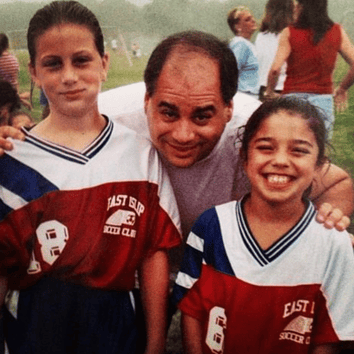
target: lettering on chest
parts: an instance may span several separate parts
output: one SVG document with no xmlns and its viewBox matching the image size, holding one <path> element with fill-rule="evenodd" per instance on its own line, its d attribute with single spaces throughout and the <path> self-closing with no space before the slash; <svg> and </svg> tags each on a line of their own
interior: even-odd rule
<svg viewBox="0 0 354 354">
<path fill-rule="evenodd" d="M 289 321 L 279 336 L 279 340 L 286 340 L 295 342 L 299 344 L 309 345 L 311 341 L 311 335 L 312 331 L 313 319 L 315 308 L 315 302 L 304 299 L 299 299 L 285 304 L 283 312 L 283 318 L 289 318 Z M 290 315 L 298 315 L 295 317 Z"/>
<path fill-rule="evenodd" d="M 135 238 L 137 230 L 133 227 L 136 225 L 137 218 L 141 216 L 145 212 L 145 207 L 143 203 L 138 200 L 134 197 L 126 195 L 120 194 L 108 198 L 107 207 L 107 211 L 119 207 L 112 215 L 110 215 L 106 221 L 103 232 L 107 234 L 116 235 L 121 235 L 126 237 Z"/>
</svg>

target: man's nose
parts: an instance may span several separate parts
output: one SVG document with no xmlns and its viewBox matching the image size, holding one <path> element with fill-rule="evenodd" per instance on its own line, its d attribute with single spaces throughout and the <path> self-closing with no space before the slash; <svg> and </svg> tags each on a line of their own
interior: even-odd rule
<svg viewBox="0 0 354 354">
<path fill-rule="evenodd" d="M 178 120 L 174 126 L 172 135 L 173 139 L 179 143 L 184 144 L 191 142 L 195 137 L 195 129 L 194 124 L 187 119 L 183 119 Z"/>
</svg>

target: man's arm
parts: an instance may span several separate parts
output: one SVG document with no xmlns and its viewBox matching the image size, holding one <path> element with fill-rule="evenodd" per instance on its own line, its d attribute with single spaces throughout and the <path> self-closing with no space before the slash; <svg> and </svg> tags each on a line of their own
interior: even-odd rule
<svg viewBox="0 0 354 354">
<path fill-rule="evenodd" d="M 5 347 L 3 331 L 2 314 L 3 313 L 2 309 L 7 291 L 8 289 L 7 282 L 7 278 L 2 276 L 0 276 L 0 332 L 1 330 L 0 337 L 0 352 L 1 354 L 5 352 Z"/>
<path fill-rule="evenodd" d="M 354 193 L 352 180 L 347 172 L 335 165 L 326 163 L 317 174 L 314 180 L 313 187 L 310 197 L 320 211 L 317 218 L 319 222 L 323 222 L 327 228 L 331 228 L 335 225 L 336 229 L 340 231 L 345 229 L 349 226 L 350 222 L 349 216 L 352 214 L 354 205 Z"/>
<path fill-rule="evenodd" d="M 167 331 L 167 304 L 169 281 L 169 272 L 167 255 L 165 251 L 157 251 L 152 255 L 145 258 L 140 269 L 139 276 L 141 291 L 142 302 L 147 326 L 147 346 L 144 354 L 155 354 L 164 353 Z"/>
</svg>

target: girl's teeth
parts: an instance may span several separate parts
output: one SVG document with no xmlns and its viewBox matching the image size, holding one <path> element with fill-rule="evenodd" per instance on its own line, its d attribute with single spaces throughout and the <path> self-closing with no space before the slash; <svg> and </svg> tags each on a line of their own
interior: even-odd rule
<svg viewBox="0 0 354 354">
<path fill-rule="evenodd" d="M 268 177 L 268 181 L 271 183 L 287 183 L 289 181 L 289 177 L 285 176 L 273 175 L 269 175 Z"/>
</svg>

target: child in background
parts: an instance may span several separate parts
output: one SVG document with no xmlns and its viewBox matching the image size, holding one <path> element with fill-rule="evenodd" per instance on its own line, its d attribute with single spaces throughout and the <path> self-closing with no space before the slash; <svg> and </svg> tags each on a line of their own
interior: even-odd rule
<svg viewBox="0 0 354 354">
<path fill-rule="evenodd" d="M 8 81 L 0 80 L 0 126 L 10 125 L 9 121 L 12 115 L 17 110 L 21 107 L 20 99 L 17 92 Z"/>
<path fill-rule="evenodd" d="M 185 348 L 187 353 L 231 353 L 266 354 L 335 353 L 338 348 L 337 341 L 354 341 L 354 257 L 348 233 L 326 229 L 315 221 L 315 210 L 313 204 L 305 198 L 309 193 L 315 172 L 325 161 L 325 139 L 326 133 L 321 113 L 309 103 L 295 98 L 281 98 L 265 103 L 252 115 L 245 127 L 242 140 L 241 153 L 252 191 L 239 202 L 235 201 L 218 206 L 203 213 L 192 229 L 187 242 L 187 248 L 174 291 L 174 296 L 182 312 L 182 322 Z"/>
<path fill-rule="evenodd" d="M 104 51 L 102 31 L 94 14 L 77 1 L 55 1 L 39 10 L 30 21 L 27 37 L 30 60 L 29 67 L 33 81 L 44 90 L 50 106 L 49 116 L 31 129 L 25 129 L 26 141 L 14 141 L 15 148 L 0 159 L 0 307 L 8 290 L 19 291 L 19 296 L 10 298 L 11 306 L 4 307 L 4 329 L 10 353 L 61 354 L 65 353 L 96 354 L 134 353 L 137 341 L 134 305 L 131 293 L 135 285 L 135 276 L 138 272 L 147 327 L 147 345 L 145 353 L 163 353 L 166 333 L 166 314 L 169 274 L 166 250 L 180 243 L 178 212 L 172 190 L 151 143 L 125 127 L 115 124 L 97 110 L 97 97 L 108 70 L 109 58 Z"/>
</svg>

